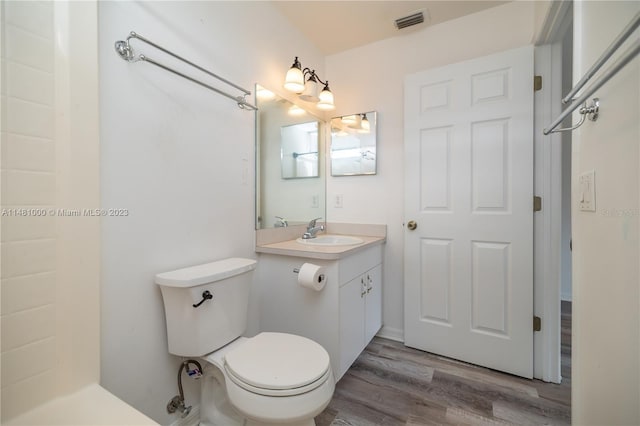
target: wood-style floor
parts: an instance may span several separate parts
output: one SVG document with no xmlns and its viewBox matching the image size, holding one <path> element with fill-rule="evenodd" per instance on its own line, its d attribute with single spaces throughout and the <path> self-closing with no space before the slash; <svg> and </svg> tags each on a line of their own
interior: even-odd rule
<svg viewBox="0 0 640 426">
<path fill-rule="evenodd" d="M 335 425 L 502 425 L 506 424 L 527 425 L 570 425 L 571 379 L 571 304 L 563 301 L 562 312 L 561 355 L 563 380 L 561 385 L 525 379 L 464 363 L 406 347 L 401 343 L 381 338 L 374 339 L 337 384 L 333 398 L 328 407 L 315 419 L 318 426 Z"/>
</svg>

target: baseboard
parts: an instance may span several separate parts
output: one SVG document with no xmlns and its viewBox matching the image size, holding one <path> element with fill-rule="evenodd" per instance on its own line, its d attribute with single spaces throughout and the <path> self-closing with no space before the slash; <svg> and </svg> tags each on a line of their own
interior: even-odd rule
<svg viewBox="0 0 640 426">
<path fill-rule="evenodd" d="M 186 417 L 182 418 L 180 417 L 170 424 L 170 426 L 198 426 L 200 422 L 199 406 L 193 406 L 190 412 Z"/>
<path fill-rule="evenodd" d="M 404 343 L 404 333 L 402 329 L 395 328 L 383 326 L 381 330 L 377 334 L 378 337 L 384 338 Z"/>
</svg>

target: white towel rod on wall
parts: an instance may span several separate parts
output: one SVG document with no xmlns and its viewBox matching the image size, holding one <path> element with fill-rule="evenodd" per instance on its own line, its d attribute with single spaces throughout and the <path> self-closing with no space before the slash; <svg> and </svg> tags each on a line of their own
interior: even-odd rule
<svg viewBox="0 0 640 426">
<path fill-rule="evenodd" d="M 115 49 L 121 58 L 129 62 L 145 61 L 199 85 L 231 99 L 237 102 L 238 107 L 244 109 L 257 110 L 257 107 L 247 102 L 246 98 L 251 92 L 208 70 L 168 50 L 132 31 L 131 31 L 126 40 L 115 41 Z M 245 95 L 234 96 L 194 78 L 175 70 L 152 59 L 142 54 L 135 55 L 130 44 L 131 38 L 135 38 L 171 56 L 241 91 Z"/>
<path fill-rule="evenodd" d="M 580 96 L 576 98 L 576 93 L 583 87 L 622 44 L 640 25 L 640 12 L 638 12 L 631 21 L 594 64 L 580 80 L 562 101 L 564 103 L 573 102 L 571 106 L 567 107 L 548 127 L 543 130 L 544 136 L 551 133 L 574 130 L 583 124 L 587 115 L 593 121 L 597 120 L 600 105 L 598 99 L 594 97 L 592 105 L 587 105 L 587 101 L 592 94 L 601 87 L 621 69 L 636 57 L 640 51 L 640 39 L 636 40 L 618 59 L 609 69 L 605 70 L 603 74 Z M 556 129 L 557 126 L 580 106 L 579 112 L 582 116 L 580 120 L 577 124 L 567 128 Z"/>
</svg>

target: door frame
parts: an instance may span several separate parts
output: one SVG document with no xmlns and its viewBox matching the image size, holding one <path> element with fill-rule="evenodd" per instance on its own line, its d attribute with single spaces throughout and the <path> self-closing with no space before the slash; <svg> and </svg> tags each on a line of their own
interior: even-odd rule
<svg viewBox="0 0 640 426">
<path fill-rule="evenodd" d="M 545 137 L 541 131 L 545 126 L 561 113 L 562 85 L 562 56 L 561 41 L 571 21 L 571 5 L 567 2 L 552 2 L 541 31 L 537 38 L 534 53 L 534 74 L 543 77 L 542 89 L 534 95 L 534 195 L 542 197 L 542 211 L 534 213 L 534 315 L 540 317 L 542 326 L 541 331 L 534 333 L 534 378 L 549 382 L 560 383 L 561 375 L 560 340 L 561 334 L 561 250 L 562 198 L 568 194 L 562 194 L 562 137 L 560 133 L 553 133 Z"/>
</svg>

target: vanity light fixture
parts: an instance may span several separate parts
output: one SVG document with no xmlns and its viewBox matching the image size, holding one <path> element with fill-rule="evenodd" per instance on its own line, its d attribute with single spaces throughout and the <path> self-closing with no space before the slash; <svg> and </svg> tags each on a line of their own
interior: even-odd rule
<svg viewBox="0 0 640 426">
<path fill-rule="evenodd" d="M 371 126 L 366 113 L 358 113 L 360 114 L 355 114 L 343 116 L 339 117 L 340 122 L 339 126 L 339 130 L 344 131 L 346 129 L 352 132 L 363 133 L 370 133 Z"/>
<path fill-rule="evenodd" d="M 366 115 L 366 113 L 363 113 L 362 115 L 360 127 L 364 132 L 369 133 L 370 129 L 370 123 Z"/>
<path fill-rule="evenodd" d="M 300 99 L 309 102 L 317 102 L 317 108 L 323 110 L 331 110 L 335 109 L 334 101 L 334 97 L 329 88 L 329 82 L 323 80 L 317 75 L 315 71 L 305 67 L 304 70 L 296 55 L 293 65 L 287 72 L 284 85 L 284 88 L 299 95 Z M 318 83 L 325 85 L 318 95 Z"/>
</svg>

